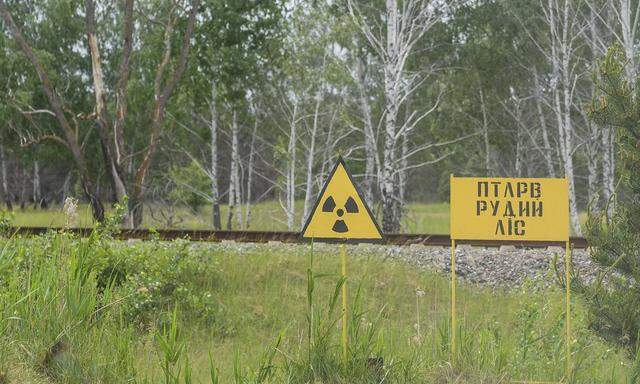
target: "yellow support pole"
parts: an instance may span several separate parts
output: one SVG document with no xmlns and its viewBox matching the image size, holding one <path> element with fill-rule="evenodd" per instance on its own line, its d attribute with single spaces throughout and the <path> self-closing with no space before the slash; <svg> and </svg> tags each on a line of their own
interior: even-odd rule
<svg viewBox="0 0 640 384">
<path fill-rule="evenodd" d="M 456 356 L 456 277 L 455 254 L 455 240 L 451 238 L 451 363 L 454 364 Z"/>
<path fill-rule="evenodd" d="M 570 379 L 571 371 L 571 328 L 570 295 L 570 275 L 571 253 L 570 242 L 567 240 L 565 250 L 565 267 L 566 299 L 566 377 L 567 383 Z"/>
<path fill-rule="evenodd" d="M 347 284 L 346 280 L 347 274 L 347 257 L 344 243 L 340 243 L 341 257 L 341 261 L 342 267 L 341 274 L 344 280 L 342 287 L 342 305 L 343 309 L 342 322 L 342 345 L 343 359 L 346 365 L 348 358 L 348 334 L 347 315 L 348 311 L 347 296 Z"/>
</svg>

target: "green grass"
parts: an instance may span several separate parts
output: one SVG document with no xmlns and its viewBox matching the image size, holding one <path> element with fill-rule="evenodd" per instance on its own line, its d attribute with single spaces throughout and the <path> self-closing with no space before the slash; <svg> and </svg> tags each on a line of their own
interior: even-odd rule
<svg viewBox="0 0 640 384">
<path fill-rule="evenodd" d="M 211 366 L 221 383 L 376 383 L 380 379 L 366 362 L 369 357 L 383 357 L 386 383 L 505 383 L 515 380 L 559 381 L 564 374 L 564 306 L 562 290 L 555 287 L 547 288 L 531 283 L 512 291 L 495 290 L 461 283 L 458 292 L 459 339 L 456 363 L 451 365 L 449 345 L 449 282 L 446 277 L 369 254 L 360 246 L 349 247 L 350 363 L 345 369 L 340 358 L 340 304 L 338 292 L 340 285 L 338 248 L 317 245 L 312 260 L 310 246 L 230 248 L 175 242 L 116 242 L 101 234 L 81 240 L 53 234 L 33 239 L 0 240 L 0 379 L 1 383 L 168 383 L 211 383 Z M 574 299 L 572 349 L 575 368 L 571 383 L 632 383 L 633 362 L 621 351 L 598 338 L 588 329 L 586 315 L 579 301 Z"/>
<path fill-rule="evenodd" d="M 143 227 L 166 228 L 204 229 L 212 227 L 212 211 L 210 206 L 204 206 L 195 211 L 186 207 L 177 207 L 171 213 L 168 208 L 157 205 L 145 206 Z M 441 234 L 448 233 L 449 227 L 449 205 L 445 203 L 429 204 L 416 204 L 408 205 L 403 223 L 403 230 L 412 233 L 432 233 Z M 255 204 L 251 208 L 250 230 L 287 230 L 286 217 L 278 202 L 272 201 Z M 47 210 L 35 209 L 30 206 L 22 210 L 16 209 L 13 214 L 14 218 L 13 223 L 18 226 L 39 226 L 62 227 L 65 223 L 65 217 L 60 206 L 53 206 Z M 94 226 L 90 207 L 86 204 L 81 204 L 78 208 L 76 226 Z M 296 230 L 301 226 L 301 203 L 296 206 L 297 214 L 295 222 Z M 227 205 L 221 206 L 223 227 L 226 228 Z M 237 230 L 236 219 L 233 218 L 233 228 Z M 173 220 L 168 219 L 173 212 Z"/>
<path fill-rule="evenodd" d="M 195 211 L 186 207 L 176 207 L 173 212 L 174 222 L 167 219 L 169 210 L 158 205 L 145 206 L 144 214 L 143 227 L 164 228 L 207 229 L 212 228 L 212 210 L 210 206 L 204 206 Z M 402 231 L 408 233 L 449 234 L 449 203 L 433 203 L 429 204 L 417 203 L 411 203 L 406 208 L 402 223 Z M 286 217 L 278 202 L 272 201 L 255 204 L 251 208 L 250 230 L 264 230 L 283 231 L 287 230 Z M 13 223 L 18 226 L 39 226 L 62 227 L 65 222 L 65 218 L 60 207 L 53 207 L 47 210 L 34 209 L 30 206 L 24 210 L 15 210 Z M 75 226 L 93 226 L 90 207 L 85 204 L 80 204 L 78 210 L 78 219 Z M 294 230 L 299 230 L 301 226 L 301 216 L 302 205 L 298 204 Z M 223 205 L 221 209 L 223 228 L 226 228 L 226 222 L 227 206 Z M 582 223 L 586 222 L 587 214 L 583 212 L 580 217 Z M 233 222 L 233 229 L 238 229 L 234 217 Z"/>
</svg>

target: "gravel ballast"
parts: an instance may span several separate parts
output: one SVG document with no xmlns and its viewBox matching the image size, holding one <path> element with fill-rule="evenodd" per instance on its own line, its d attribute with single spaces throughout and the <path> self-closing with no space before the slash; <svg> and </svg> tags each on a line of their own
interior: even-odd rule
<svg viewBox="0 0 640 384">
<path fill-rule="evenodd" d="M 461 245 L 456 248 L 456 271 L 458 278 L 464 281 L 483 285 L 509 287 L 518 286 L 527 280 L 542 280 L 546 285 L 556 282 L 553 260 L 557 257 L 559 273 L 564 273 L 564 249 L 559 247 L 526 249 L 512 247 L 490 248 Z M 392 246 L 369 244 L 347 245 L 350 257 L 367 256 L 402 262 L 422 268 L 448 274 L 450 270 L 450 247 L 442 247 L 416 245 L 406 246 Z M 269 249 L 274 251 L 302 253 L 310 247 L 306 244 L 288 244 L 273 242 L 265 244 L 225 242 L 219 243 L 208 243 L 207 247 L 228 249 L 230 251 L 243 252 Z M 571 251 L 574 271 L 586 281 L 592 281 L 597 275 L 599 268 L 590 258 L 587 250 L 579 249 Z M 316 243 L 314 248 L 319 252 L 337 252 L 337 245 Z"/>
</svg>

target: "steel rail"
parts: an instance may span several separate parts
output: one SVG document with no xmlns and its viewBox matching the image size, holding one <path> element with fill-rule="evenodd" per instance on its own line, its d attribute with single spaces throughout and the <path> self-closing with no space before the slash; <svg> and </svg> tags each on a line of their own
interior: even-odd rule
<svg viewBox="0 0 640 384">
<path fill-rule="evenodd" d="M 113 234 L 114 238 L 124 240 L 132 239 L 149 240 L 155 239 L 164 240 L 187 239 L 193 241 L 213 242 L 228 241 L 255 243 L 280 242 L 285 243 L 301 243 L 307 241 L 300 238 L 300 232 L 274 231 L 229 231 L 168 229 L 151 230 L 147 229 L 123 229 Z M 451 243 L 449 234 L 386 234 L 380 244 L 401 246 L 414 245 L 437 246 L 449 247 Z M 505 245 L 526 248 L 564 247 L 564 241 L 530 241 L 508 240 L 457 240 L 456 244 L 486 247 L 497 247 Z M 10 227 L 6 232 L 24 236 L 35 236 L 44 234 L 50 231 L 59 231 L 63 228 L 39 227 Z M 63 230 L 82 237 L 89 236 L 94 228 L 68 228 Z M 570 242 L 573 248 L 584 249 L 588 247 L 586 239 L 582 237 L 571 237 Z"/>
</svg>

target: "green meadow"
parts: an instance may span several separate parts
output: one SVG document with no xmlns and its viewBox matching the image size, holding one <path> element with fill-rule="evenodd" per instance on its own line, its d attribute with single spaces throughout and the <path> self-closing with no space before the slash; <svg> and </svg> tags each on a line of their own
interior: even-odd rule
<svg viewBox="0 0 640 384">
<path fill-rule="evenodd" d="M 196 210 L 183 206 L 171 209 L 157 204 L 145 206 L 143 223 L 143 227 L 162 228 L 206 229 L 212 228 L 212 210 L 210 206 L 203 206 Z M 449 205 L 445 203 L 427 204 L 415 203 L 408 205 L 403 222 L 403 231 L 411 233 L 430 233 L 441 234 L 448 233 L 449 227 Z M 252 205 L 249 229 L 256 230 L 287 230 L 286 217 L 279 203 L 275 201 L 270 201 Z M 60 227 L 64 226 L 66 220 L 61 207 L 53 206 L 46 210 L 38 209 L 28 206 L 24 210 L 16 209 L 13 213 L 13 223 L 18 226 L 39 226 Z M 76 226 L 94 226 L 90 207 L 85 204 L 79 204 L 77 214 Z M 301 225 L 302 202 L 296 206 L 296 231 Z M 221 209 L 223 221 L 223 227 L 226 228 L 227 206 L 223 205 Z M 232 221 L 233 229 L 238 229 L 235 216 Z M 243 206 L 243 218 L 246 213 Z"/>
<path fill-rule="evenodd" d="M 572 376 L 565 377 L 564 299 L 562 289 L 554 285 L 548 288 L 533 282 L 509 291 L 459 283 L 457 353 L 452 359 L 449 335 L 450 282 L 446 276 L 384 259 L 359 246 L 347 247 L 349 275 L 346 281 L 340 278 L 338 248 L 326 245 L 270 246 L 196 244 L 185 241 L 122 242 L 113 240 L 104 228 L 83 240 L 59 232 L 33 238 L 0 238 L 0 383 L 459 383 L 563 382 L 568 383 L 634 383 L 638 373 L 633 357 L 598 338 L 591 330 L 579 299 L 573 298 Z M 348 361 L 341 359 L 341 284 L 348 284 L 349 319 L 347 323 L 349 338 Z"/>
<path fill-rule="evenodd" d="M 148 228 L 212 229 L 212 210 L 210 206 L 203 206 L 195 210 L 183 206 L 170 209 L 156 204 L 145 206 L 142 226 Z M 412 203 L 407 205 L 402 222 L 402 232 L 410 233 L 449 234 L 449 218 L 450 212 L 448 203 Z M 248 229 L 252 230 L 287 231 L 286 216 L 278 202 L 270 201 L 255 204 L 251 206 L 250 224 Z M 64 227 L 66 219 L 61 207 L 53 206 L 46 210 L 38 209 L 28 206 L 24 210 L 15 209 L 11 214 L 13 224 L 17 226 L 29 226 Z M 91 208 L 85 204 L 79 204 L 75 226 L 86 227 L 93 227 L 94 223 L 91 216 Z M 302 202 L 296 206 L 296 231 L 301 227 L 301 220 Z M 226 230 L 226 220 L 228 209 L 227 205 L 222 205 L 221 210 L 223 226 Z M 232 221 L 232 229 L 238 229 L 235 216 Z M 584 224 L 587 217 L 586 213 L 581 213 L 580 218 Z M 243 219 L 246 212 L 243 206 Z M 377 211 L 374 206 L 374 215 Z"/>
</svg>

